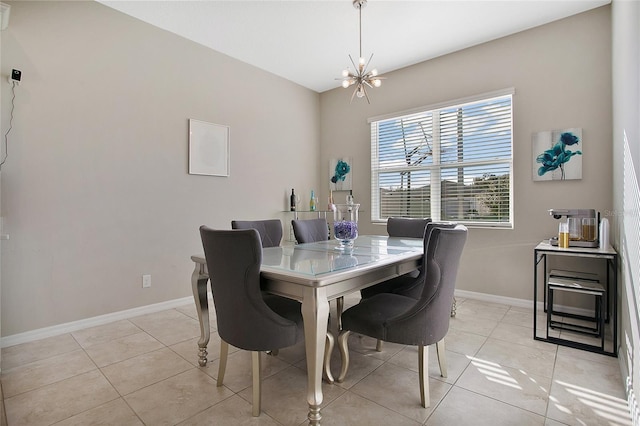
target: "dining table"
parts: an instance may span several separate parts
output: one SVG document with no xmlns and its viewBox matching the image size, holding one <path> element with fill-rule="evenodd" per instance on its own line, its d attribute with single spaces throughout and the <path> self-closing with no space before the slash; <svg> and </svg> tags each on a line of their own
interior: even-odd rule
<svg viewBox="0 0 640 426">
<path fill-rule="evenodd" d="M 308 425 L 320 425 L 322 416 L 320 410 L 323 399 L 322 384 L 323 363 L 329 315 L 329 301 L 342 297 L 351 293 L 412 271 L 419 267 L 423 253 L 423 239 L 393 237 L 378 235 L 361 235 L 355 240 L 352 248 L 341 249 L 337 240 L 329 240 L 310 243 L 264 248 L 261 266 L 261 283 L 264 291 L 300 301 L 304 326 L 307 379 Z M 210 277 L 204 254 L 190 256 L 195 265 L 192 275 L 192 288 L 200 326 L 201 336 L 198 342 L 198 360 L 200 367 L 207 364 L 207 347 L 210 337 L 207 283 Z"/>
</svg>

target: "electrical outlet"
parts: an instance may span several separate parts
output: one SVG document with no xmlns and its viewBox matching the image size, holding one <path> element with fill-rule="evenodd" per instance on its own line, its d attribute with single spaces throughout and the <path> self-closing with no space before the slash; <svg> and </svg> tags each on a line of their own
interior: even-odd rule
<svg viewBox="0 0 640 426">
<path fill-rule="evenodd" d="M 151 286 L 151 275 L 147 274 L 142 276 L 142 287 L 145 288 L 150 288 Z"/>
</svg>

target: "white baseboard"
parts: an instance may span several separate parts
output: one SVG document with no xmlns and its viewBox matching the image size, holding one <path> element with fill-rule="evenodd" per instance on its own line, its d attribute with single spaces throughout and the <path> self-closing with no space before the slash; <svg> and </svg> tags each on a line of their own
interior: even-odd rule
<svg viewBox="0 0 640 426">
<path fill-rule="evenodd" d="M 532 301 L 524 299 L 519 299 L 489 294 L 456 289 L 454 293 L 456 297 L 460 298 L 477 300 L 490 303 L 494 303 L 508 305 L 525 308 L 532 308 Z"/>
<path fill-rule="evenodd" d="M 194 302 L 192 296 L 183 298 L 112 313 L 30 331 L 0 338 L 0 348 L 3 348 L 59 335 L 138 316 L 173 308 Z M 532 300 L 513 298 L 463 290 L 455 290 L 456 297 L 525 308 L 532 308 Z M 560 306 L 566 312 L 584 315 L 593 315 L 589 310 Z M 537 309 L 543 309 L 543 302 L 539 301 Z"/>
<path fill-rule="evenodd" d="M 483 293 L 460 290 L 455 290 L 455 296 L 461 298 L 466 298 L 490 303 L 494 303 L 507 305 L 524 308 L 532 308 L 533 304 L 531 300 L 523 299 L 519 299 Z M 594 316 L 594 311 L 588 309 L 572 307 L 573 306 L 557 305 L 554 302 L 554 310 L 559 308 L 563 312 L 577 315 L 590 316 Z M 544 301 L 537 301 L 537 310 L 544 310 Z"/>
<path fill-rule="evenodd" d="M 140 307 L 112 313 L 39 329 L 0 338 L 0 347 L 3 348 L 55 336 L 80 330 L 142 315 L 182 306 L 188 303 L 193 303 L 193 297 L 192 296 Z"/>
</svg>

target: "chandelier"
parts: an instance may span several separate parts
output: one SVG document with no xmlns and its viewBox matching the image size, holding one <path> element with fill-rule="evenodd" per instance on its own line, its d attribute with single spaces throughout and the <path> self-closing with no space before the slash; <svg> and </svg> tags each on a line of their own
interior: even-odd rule
<svg viewBox="0 0 640 426">
<path fill-rule="evenodd" d="M 366 88 L 381 87 L 381 80 L 385 78 L 380 76 L 375 68 L 368 72 L 368 70 L 373 54 L 366 63 L 362 53 L 362 47 L 361 12 L 362 8 L 366 6 L 368 0 L 353 0 L 353 6 L 358 9 L 359 19 L 359 57 L 358 64 L 355 63 L 351 55 L 348 56 L 354 68 L 354 72 L 348 68 L 342 71 L 342 86 L 345 88 L 355 85 L 354 91 L 351 97 L 351 103 L 354 97 L 360 98 L 365 97 L 368 103 L 370 103 Z"/>
</svg>

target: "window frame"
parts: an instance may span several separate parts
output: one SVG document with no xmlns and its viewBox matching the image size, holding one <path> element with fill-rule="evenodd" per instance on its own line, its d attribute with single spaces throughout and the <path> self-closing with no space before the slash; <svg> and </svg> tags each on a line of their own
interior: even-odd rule
<svg viewBox="0 0 640 426">
<path fill-rule="evenodd" d="M 514 136 L 513 99 L 515 92 L 514 87 L 500 90 L 411 109 L 369 118 L 368 122 L 370 126 L 371 137 L 371 223 L 386 223 L 387 218 L 380 217 L 381 208 L 380 185 L 380 175 L 394 169 L 380 169 L 379 165 L 380 157 L 378 134 L 378 124 L 383 121 L 394 119 L 399 119 L 417 114 L 432 114 L 433 118 L 432 139 L 432 163 L 411 169 L 411 171 L 428 170 L 430 174 L 430 195 L 431 211 L 429 216 L 434 220 L 441 220 L 441 175 L 444 170 L 453 168 L 481 166 L 506 165 L 508 169 L 509 183 L 509 200 L 508 219 L 504 222 L 461 219 L 456 221 L 469 227 L 484 228 L 514 229 L 514 205 L 513 158 Z M 510 96 L 510 148 L 508 158 L 502 158 L 474 160 L 460 163 L 441 163 L 440 111 L 493 100 Z M 397 170 L 406 169 L 398 166 Z"/>
</svg>

